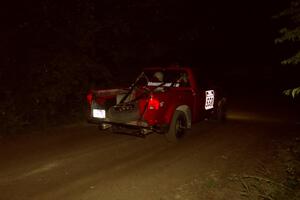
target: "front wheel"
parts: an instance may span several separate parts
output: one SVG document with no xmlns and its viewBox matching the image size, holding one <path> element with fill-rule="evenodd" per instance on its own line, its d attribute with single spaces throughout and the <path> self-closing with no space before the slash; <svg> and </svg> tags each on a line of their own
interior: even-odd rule
<svg viewBox="0 0 300 200">
<path fill-rule="evenodd" d="M 184 134 L 187 127 L 187 120 L 185 115 L 184 112 L 177 110 L 174 113 L 170 126 L 168 132 L 165 133 L 167 140 L 168 140 L 172 142 L 177 142 Z"/>
<path fill-rule="evenodd" d="M 224 97 L 218 101 L 217 104 L 216 111 L 215 109 L 213 118 L 218 121 L 222 122 L 226 121 L 227 113 L 227 101 L 225 97 Z"/>
</svg>

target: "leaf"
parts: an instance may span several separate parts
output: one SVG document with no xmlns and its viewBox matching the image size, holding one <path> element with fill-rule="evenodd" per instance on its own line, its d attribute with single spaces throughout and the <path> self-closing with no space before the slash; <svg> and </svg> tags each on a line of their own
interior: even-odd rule
<svg viewBox="0 0 300 200">
<path fill-rule="evenodd" d="M 292 89 L 286 89 L 288 90 L 284 90 L 283 93 L 284 95 L 289 96 L 291 95 Z"/>
<path fill-rule="evenodd" d="M 292 91 L 292 97 L 295 98 L 295 96 L 299 95 L 300 91 L 300 87 L 296 88 L 295 87 Z"/>
<path fill-rule="evenodd" d="M 300 62 L 300 51 L 298 52 L 293 56 L 287 59 L 282 61 L 281 64 L 285 65 L 290 64 L 296 65 L 297 64 Z"/>
<path fill-rule="evenodd" d="M 288 89 L 283 91 L 283 94 L 287 96 L 292 96 L 294 98 L 300 94 L 300 86 L 296 88 L 294 88 Z"/>
</svg>

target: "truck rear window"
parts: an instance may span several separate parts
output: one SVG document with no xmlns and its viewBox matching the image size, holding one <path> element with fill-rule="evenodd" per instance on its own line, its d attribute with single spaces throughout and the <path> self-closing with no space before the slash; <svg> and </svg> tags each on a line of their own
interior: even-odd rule
<svg viewBox="0 0 300 200">
<path fill-rule="evenodd" d="M 146 69 L 145 74 L 148 79 L 148 81 L 147 85 L 150 86 L 157 86 L 161 85 L 165 87 L 172 87 L 170 86 L 177 87 L 186 87 L 190 86 L 188 75 L 186 71 L 182 70 L 162 70 L 164 71 L 156 70 L 147 70 Z"/>
</svg>

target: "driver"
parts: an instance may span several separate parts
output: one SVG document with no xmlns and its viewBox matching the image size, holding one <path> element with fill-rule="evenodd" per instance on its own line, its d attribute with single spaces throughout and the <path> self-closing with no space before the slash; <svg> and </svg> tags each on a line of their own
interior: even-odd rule
<svg viewBox="0 0 300 200">
<path fill-rule="evenodd" d="M 189 84 L 188 79 L 188 75 L 185 73 L 181 73 L 180 76 L 180 78 L 175 82 L 180 83 L 181 86 L 188 86 Z"/>
<path fill-rule="evenodd" d="M 155 76 L 153 77 L 159 81 L 159 82 L 163 82 L 164 76 L 164 74 L 160 71 L 156 72 L 155 72 L 153 76 Z"/>
</svg>

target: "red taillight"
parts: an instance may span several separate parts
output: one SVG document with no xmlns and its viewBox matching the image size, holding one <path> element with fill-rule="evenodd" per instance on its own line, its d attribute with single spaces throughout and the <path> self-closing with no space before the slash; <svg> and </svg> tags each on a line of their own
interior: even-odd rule
<svg viewBox="0 0 300 200">
<path fill-rule="evenodd" d="M 149 100 L 148 105 L 148 109 L 153 110 L 158 110 L 160 105 L 160 102 L 158 100 L 151 97 Z"/>
<path fill-rule="evenodd" d="M 88 93 L 87 96 L 87 101 L 90 105 L 92 103 L 92 99 L 93 97 L 92 93 Z"/>
</svg>

